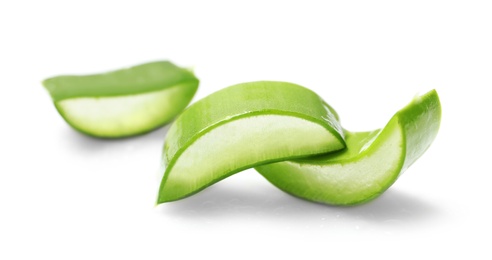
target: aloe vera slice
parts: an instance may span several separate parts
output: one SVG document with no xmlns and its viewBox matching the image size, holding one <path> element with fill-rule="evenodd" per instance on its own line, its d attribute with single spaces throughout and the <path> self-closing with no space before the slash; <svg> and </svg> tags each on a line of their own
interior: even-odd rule
<svg viewBox="0 0 492 260">
<path fill-rule="evenodd" d="M 59 76 L 44 80 L 43 84 L 50 94 L 58 111 L 68 124 L 77 130 L 86 134 L 99 137 L 110 138 L 124 137 L 144 133 L 154 129 L 170 121 L 188 105 L 197 90 L 199 82 L 192 72 L 165 61 L 159 61 L 101 74 L 78 76 Z"/>
<path fill-rule="evenodd" d="M 303 159 L 280 162 L 256 167 L 257 171 L 273 184 L 284 191 L 298 197 L 317 202 L 336 205 L 348 205 L 357 204 L 369 201 L 377 197 L 390 187 L 402 173 L 424 153 L 431 144 L 436 136 L 440 125 L 441 109 L 437 92 L 434 90 L 416 98 L 408 105 L 394 115 L 384 129 L 370 132 L 346 132 L 345 136 L 346 144 L 346 149 L 326 155 Z"/>
<path fill-rule="evenodd" d="M 161 183 L 157 203 L 177 200 L 193 194 L 224 178 L 245 169 L 266 163 L 324 153 L 344 148 L 343 131 L 331 110 L 317 94 L 303 87 L 291 83 L 262 81 L 239 84 L 220 90 L 193 104 L 179 116 L 170 128 L 165 141 L 163 156 L 163 163 L 167 166 Z"/>
</svg>

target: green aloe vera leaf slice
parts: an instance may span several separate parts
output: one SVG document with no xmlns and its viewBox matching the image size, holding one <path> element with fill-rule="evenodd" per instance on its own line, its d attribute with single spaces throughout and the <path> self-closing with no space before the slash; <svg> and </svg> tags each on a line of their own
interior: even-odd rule
<svg viewBox="0 0 492 260">
<path fill-rule="evenodd" d="M 170 128 L 165 141 L 163 156 L 163 163 L 166 167 L 158 195 L 158 203 L 177 200 L 191 195 L 239 171 L 266 163 L 330 152 L 344 148 L 343 130 L 331 110 L 319 96 L 310 90 L 295 84 L 283 82 L 262 81 L 239 84 L 223 89 L 210 95 L 188 107 L 176 120 Z"/>
<path fill-rule="evenodd" d="M 80 76 L 58 76 L 44 80 L 43 84 L 50 94 L 58 111 L 68 124 L 79 131 L 92 136 L 107 138 L 114 138 L 130 136 L 144 133 L 152 130 L 168 122 L 181 112 L 191 101 L 198 87 L 199 81 L 190 70 L 181 68 L 167 61 L 159 61 L 139 65 L 106 73 Z"/>
<path fill-rule="evenodd" d="M 417 98 L 394 115 L 384 129 L 370 132 L 346 132 L 345 136 L 346 144 L 346 149 L 325 155 L 297 160 L 285 161 L 256 167 L 257 171 L 273 184 L 282 190 L 292 195 L 312 201 L 335 205 L 350 205 L 362 203 L 372 200 L 380 195 L 393 184 L 400 175 L 426 151 L 436 137 L 440 125 L 441 107 L 437 91 L 433 90 Z"/>
</svg>

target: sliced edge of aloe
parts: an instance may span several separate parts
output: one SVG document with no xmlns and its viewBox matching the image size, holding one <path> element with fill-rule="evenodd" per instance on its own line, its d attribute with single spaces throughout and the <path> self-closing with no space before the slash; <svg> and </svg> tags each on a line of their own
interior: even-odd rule
<svg viewBox="0 0 492 260">
<path fill-rule="evenodd" d="M 383 129 L 370 132 L 362 132 L 356 133 L 346 132 L 346 149 L 326 155 L 296 160 L 280 162 L 256 167 L 257 171 L 273 184 L 282 190 L 292 195 L 312 201 L 335 205 L 353 205 L 363 203 L 376 198 L 392 185 L 402 173 L 426 151 L 436 137 L 440 125 L 441 107 L 437 91 L 433 90 L 416 98 L 408 105 L 396 113 Z"/>
<path fill-rule="evenodd" d="M 107 138 L 116 138 L 141 134 L 152 130 L 170 121 L 186 107 L 192 99 L 198 87 L 199 81 L 189 70 L 181 68 L 166 61 L 148 63 L 106 73 L 81 76 L 60 76 L 47 79 L 42 83 L 50 94 L 57 110 L 67 123 L 80 132 L 93 136 Z"/>
<path fill-rule="evenodd" d="M 166 138 L 163 154 L 163 163 L 166 167 L 159 191 L 157 203 L 169 202 L 187 197 L 237 172 L 266 163 L 330 152 L 344 148 L 343 132 L 333 113 L 320 97 L 308 89 L 291 83 L 266 81 L 239 84 L 223 89 L 208 96 L 192 105 L 178 117 L 171 127 Z"/>
</svg>

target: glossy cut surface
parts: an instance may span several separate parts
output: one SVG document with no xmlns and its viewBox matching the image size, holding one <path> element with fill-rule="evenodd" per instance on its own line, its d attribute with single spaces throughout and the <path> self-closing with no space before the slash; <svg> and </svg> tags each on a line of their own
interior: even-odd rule
<svg viewBox="0 0 492 260">
<path fill-rule="evenodd" d="M 265 163 L 324 153 L 344 148 L 343 131 L 332 111 L 320 97 L 310 90 L 295 84 L 283 82 L 261 81 L 235 85 L 216 92 L 197 102 L 184 111 L 171 126 L 165 141 L 162 161 L 166 168 L 159 192 L 158 203 L 177 200 L 193 194 L 222 179 L 244 169 Z"/>
<path fill-rule="evenodd" d="M 399 176 L 426 151 L 436 137 L 439 128 L 441 115 L 441 108 L 437 92 L 434 90 L 416 98 L 408 105 L 396 113 L 383 129 L 370 132 L 346 133 L 346 149 L 325 155 L 258 166 L 256 170 L 274 185 L 288 193 L 308 200 L 335 205 L 352 205 L 369 201 L 379 196 L 394 183 Z"/>
<path fill-rule="evenodd" d="M 79 76 L 59 76 L 44 80 L 43 84 L 50 94 L 58 111 L 68 124 L 77 130 L 86 134 L 98 137 L 113 138 L 135 135 L 150 131 L 168 122 L 183 110 L 189 103 L 197 90 L 199 82 L 192 72 L 166 61 L 148 63 L 128 68 L 100 74 Z"/>
</svg>

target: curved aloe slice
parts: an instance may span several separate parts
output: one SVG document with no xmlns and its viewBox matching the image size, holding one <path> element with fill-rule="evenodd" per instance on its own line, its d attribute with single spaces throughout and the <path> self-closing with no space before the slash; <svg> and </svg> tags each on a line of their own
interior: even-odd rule
<svg viewBox="0 0 492 260">
<path fill-rule="evenodd" d="M 324 153 L 344 148 L 343 132 L 333 113 L 320 97 L 310 90 L 294 84 L 282 82 L 269 82 L 265 81 L 239 84 L 214 93 L 192 105 L 179 116 L 171 127 L 165 141 L 163 156 L 163 162 L 167 167 L 159 190 L 158 203 L 166 202 L 180 199 L 193 194 L 226 177 L 247 168 L 266 163 Z"/>
<path fill-rule="evenodd" d="M 347 149 L 326 155 L 298 160 L 281 162 L 260 166 L 256 168 L 266 179 L 279 188 L 291 194 L 308 200 L 337 205 L 348 205 L 366 202 L 377 197 L 394 183 L 399 176 L 416 160 L 423 154 L 433 141 L 439 130 L 441 110 L 439 99 L 437 94 L 434 90 L 418 98 L 394 115 L 384 129 L 371 132 L 346 133 L 345 137 Z"/>
<path fill-rule="evenodd" d="M 199 81 L 190 71 L 178 67 L 168 61 L 159 61 L 140 65 L 129 68 L 101 74 L 81 76 L 60 76 L 47 79 L 42 83 L 49 92 L 60 115 L 75 129 L 92 136 L 114 138 L 135 135 L 150 131 L 168 122 L 184 109 L 189 103 L 197 90 Z"/>
</svg>

